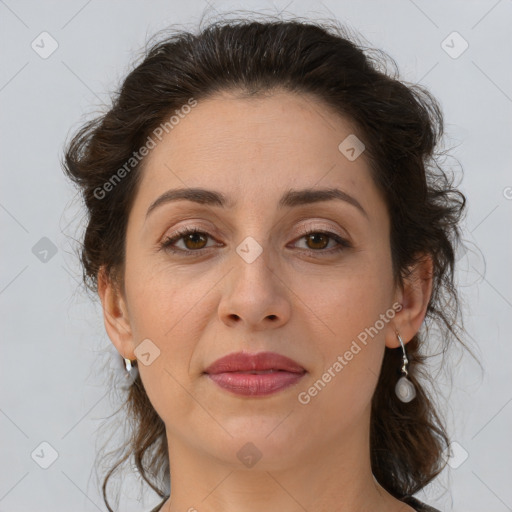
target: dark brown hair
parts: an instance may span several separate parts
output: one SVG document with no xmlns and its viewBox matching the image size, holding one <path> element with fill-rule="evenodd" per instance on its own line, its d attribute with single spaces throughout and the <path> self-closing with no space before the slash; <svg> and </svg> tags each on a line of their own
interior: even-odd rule
<svg viewBox="0 0 512 512">
<path fill-rule="evenodd" d="M 387 204 L 391 225 L 390 242 L 395 282 L 399 286 L 424 253 L 432 257 L 434 265 L 433 290 L 425 321 L 425 336 L 418 334 L 407 344 L 410 376 L 417 389 L 417 399 L 403 404 L 393 392 L 401 367 L 401 349 L 386 349 L 378 382 L 372 401 L 371 428 L 371 464 L 376 480 L 397 499 L 414 494 L 434 479 L 444 467 L 443 451 L 449 442 L 445 427 L 426 384 L 431 380 L 425 368 L 427 332 L 436 325 L 443 353 L 455 340 L 464 346 L 458 297 L 454 282 L 455 246 L 460 240 L 460 224 L 465 206 L 465 197 L 454 185 L 454 178 L 440 166 L 443 119 L 438 102 L 424 87 L 400 81 L 394 60 L 382 52 L 357 43 L 358 38 L 336 22 L 245 18 L 212 22 L 196 34 L 180 29 L 149 45 L 142 61 L 127 75 L 109 110 L 83 126 L 67 146 L 63 164 L 66 173 L 79 187 L 89 215 L 81 252 L 84 282 L 90 291 L 97 292 L 97 273 L 103 266 L 111 279 L 123 289 L 124 248 L 128 214 L 136 195 L 144 160 L 136 165 L 100 199 L 98 192 L 148 139 L 156 128 L 192 98 L 199 101 L 218 92 L 231 91 L 251 96 L 279 89 L 314 96 L 343 117 L 352 121 L 365 145 L 372 176 Z M 164 423 L 152 407 L 139 376 L 127 395 L 126 412 L 134 431 L 121 450 L 122 455 L 103 481 L 103 495 L 109 511 L 106 486 L 114 471 L 132 455 L 139 474 L 162 497 L 166 497 L 165 486 L 170 473 Z"/>
</svg>

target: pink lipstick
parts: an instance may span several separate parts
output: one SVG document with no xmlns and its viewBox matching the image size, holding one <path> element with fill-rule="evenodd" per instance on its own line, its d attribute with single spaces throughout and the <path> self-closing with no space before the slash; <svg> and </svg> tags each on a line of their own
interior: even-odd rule
<svg viewBox="0 0 512 512">
<path fill-rule="evenodd" d="M 278 392 L 296 383 L 305 375 L 306 371 L 301 365 L 289 358 L 273 352 L 262 352 L 255 354 L 244 352 L 236 352 L 219 359 L 209 366 L 205 371 L 209 378 L 220 387 L 238 395 L 249 396 L 263 396 Z"/>
</svg>

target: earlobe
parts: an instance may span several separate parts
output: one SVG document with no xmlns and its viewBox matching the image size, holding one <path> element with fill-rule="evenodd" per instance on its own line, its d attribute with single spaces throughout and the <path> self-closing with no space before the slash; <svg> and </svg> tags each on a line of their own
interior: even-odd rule
<svg viewBox="0 0 512 512">
<path fill-rule="evenodd" d="M 401 299 L 402 309 L 396 313 L 393 324 L 386 335 L 386 346 L 389 348 L 398 348 L 400 345 L 396 332 L 397 330 L 406 344 L 409 341 L 415 336 L 424 320 L 432 292 L 433 274 L 433 262 L 432 258 L 429 254 L 425 254 L 421 258 L 410 270 L 409 274 L 404 280 L 403 288 L 401 291 Z"/>
<path fill-rule="evenodd" d="M 102 305 L 105 328 L 110 339 L 118 351 L 124 358 L 135 359 L 132 331 L 125 301 L 119 289 L 102 266 L 98 273 L 98 292 Z"/>
</svg>

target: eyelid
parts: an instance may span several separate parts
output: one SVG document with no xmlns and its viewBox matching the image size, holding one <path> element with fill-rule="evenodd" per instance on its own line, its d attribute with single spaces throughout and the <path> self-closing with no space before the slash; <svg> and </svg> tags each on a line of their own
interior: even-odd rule
<svg viewBox="0 0 512 512">
<path fill-rule="evenodd" d="M 329 249 L 319 249 L 319 250 L 299 248 L 299 253 L 307 253 L 316 258 L 327 257 L 353 247 L 352 242 L 349 237 L 340 234 L 332 228 L 319 227 L 314 225 L 308 227 L 306 223 L 302 223 L 300 234 L 292 240 L 294 244 L 306 236 L 316 233 L 325 234 L 330 240 L 335 242 L 336 246 Z M 215 246 L 206 247 L 195 250 L 191 249 L 174 248 L 174 244 L 183 240 L 186 235 L 192 233 L 199 233 L 205 235 L 207 239 L 216 240 L 216 238 L 210 233 L 208 229 L 204 229 L 197 225 L 192 225 L 181 228 L 177 228 L 172 234 L 163 237 L 163 240 L 158 243 L 158 250 L 162 250 L 185 257 L 198 255 L 197 256 L 205 255 L 206 251 L 211 251 Z"/>
<path fill-rule="evenodd" d="M 314 221 L 310 224 L 306 222 L 302 222 L 298 226 L 302 234 L 310 232 L 313 230 L 324 231 L 331 231 L 340 237 L 349 239 L 349 235 L 345 233 L 336 228 L 331 225 L 327 226 L 324 226 L 317 224 L 321 221 Z"/>
<path fill-rule="evenodd" d="M 299 235 L 303 236 L 310 233 L 314 230 L 319 232 L 326 231 L 331 231 L 341 238 L 347 239 L 347 241 L 350 241 L 350 237 L 346 232 L 342 232 L 331 226 L 323 226 L 313 223 L 310 224 L 302 219 L 298 225 Z M 162 240 L 167 240 L 174 237 L 179 234 L 187 234 L 187 232 L 203 232 L 212 238 L 218 237 L 220 235 L 212 234 L 212 231 L 216 232 L 216 229 L 208 227 L 204 227 L 198 224 L 193 224 L 175 228 L 171 234 L 162 236 Z"/>
<path fill-rule="evenodd" d="M 173 224 L 173 227 L 170 229 L 166 229 L 160 241 L 165 240 L 176 235 L 181 232 L 188 231 L 198 231 L 206 233 L 213 237 L 217 236 L 218 230 L 213 224 L 209 223 L 205 225 L 201 223 L 201 220 L 193 218 L 184 218 L 183 221 L 187 222 L 187 224 Z"/>
</svg>

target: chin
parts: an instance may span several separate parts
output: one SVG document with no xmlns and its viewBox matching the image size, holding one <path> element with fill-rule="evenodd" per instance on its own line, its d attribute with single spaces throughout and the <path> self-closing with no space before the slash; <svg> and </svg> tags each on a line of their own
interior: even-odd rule
<svg viewBox="0 0 512 512">
<path fill-rule="evenodd" d="M 258 416 L 231 418 L 222 424 L 232 437 L 223 431 L 223 435 L 212 437 L 211 429 L 205 434 L 203 447 L 213 456 L 234 469 L 278 470 L 292 467 L 299 456 L 298 450 L 306 448 L 304 441 L 304 429 L 298 429 L 292 423 L 293 414 L 287 417 L 287 413 L 274 416 Z"/>
</svg>

